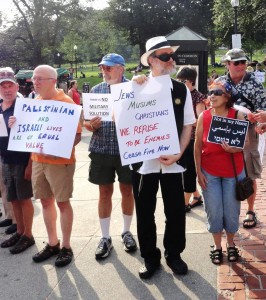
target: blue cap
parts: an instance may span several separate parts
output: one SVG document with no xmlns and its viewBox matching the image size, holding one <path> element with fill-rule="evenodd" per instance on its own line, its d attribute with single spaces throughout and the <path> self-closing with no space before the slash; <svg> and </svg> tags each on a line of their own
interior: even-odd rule
<svg viewBox="0 0 266 300">
<path fill-rule="evenodd" d="M 115 53 L 110 53 L 106 55 L 102 58 L 102 60 L 98 65 L 98 66 L 102 65 L 113 66 L 118 64 L 124 66 L 125 66 L 125 62 L 124 58 L 120 55 Z"/>
</svg>

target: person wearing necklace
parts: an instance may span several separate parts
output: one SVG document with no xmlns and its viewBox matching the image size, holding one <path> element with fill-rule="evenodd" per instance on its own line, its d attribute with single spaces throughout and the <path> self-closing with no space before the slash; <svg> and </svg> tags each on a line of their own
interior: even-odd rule
<svg viewBox="0 0 266 300">
<path fill-rule="evenodd" d="M 220 81 L 212 84 L 209 91 L 211 107 L 207 110 L 203 111 L 198 118 L 194 151 L 196 168 L 199 183 L 203 193 L 205 210 L 207 214 L 208 231 L 212 234 L 214 242 L 213 250 L 209 253 L 213 264 L 220 264 L 223 260 L 222 246 L 221 245 L 223 230 L 225 230 L 227 239 L 227 254 L 229 262 L 237 261 L 239 256 L 238 251 L 234 243 L 234 236 L 239 227 L 240 203 L 236 198 L 235 186 L 236 182 L 231 157 L 232 153 L 235 162 L 237 175 L 239 180 L 245 178 L 244 164 L 242 150 L 238 148 L 229 146 L 227 143 L 217 144 L 209 142 L 207 139 L 213 116 L 217 116 L 243 120 L 245 116 L 240 111 L 236 111 L 233 107 L 232 92 L 232 87 L 227 81 Z"/>
</svg>

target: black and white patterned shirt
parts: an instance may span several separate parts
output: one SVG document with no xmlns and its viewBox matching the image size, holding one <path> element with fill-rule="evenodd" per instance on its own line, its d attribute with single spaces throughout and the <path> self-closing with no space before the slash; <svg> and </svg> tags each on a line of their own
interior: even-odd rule
<svg viewBox="0 0 266 300">
<path fill-rule="evenodd" d="M 221 81 L 225 81 L 225 80 L 232 84 L 233 88 L 232 89 L 232 94 L 233 96 L 239 94 L 241 94 L 253 104 L 253 107 L 243 100 L 244 99 L 238 98 L 235 103 L 236 104 L 247 108 L 253 112 L 257 110 L 266 110 L 266 93 L 264 88 L 262 84 L 255 78 L 254 74 L 250 73 L 246 73 L 242 80 L 237 84 L 236 85 L 233 83 L 229 73 L 228 74 L 220 77 L 215 80 L 217 82 Z"/>
</svg>

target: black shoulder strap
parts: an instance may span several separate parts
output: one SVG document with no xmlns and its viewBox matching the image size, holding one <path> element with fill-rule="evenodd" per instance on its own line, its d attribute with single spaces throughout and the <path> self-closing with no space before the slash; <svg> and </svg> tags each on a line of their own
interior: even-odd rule
<svg viewBox="0 0 266 300">
<path fill-rule="evenodd" d="M 250 106 L 253 112 L 255 110 L 255 108 L 252 102 L 239 92 L 237 88 L 236 87 L 236 86 L 229 76 L 227 76 L 227 80 L 234 88 L 237 92 L 237 94 L 233 95 L 233 100 L 235 101 L 240 98 L 243 102 L 244 102 L 249 106 Z M 250 74 L 246 74 L 248 75 L 245 75 L 245 80 L 249 80 L 251 75 Z"/>
</svg>

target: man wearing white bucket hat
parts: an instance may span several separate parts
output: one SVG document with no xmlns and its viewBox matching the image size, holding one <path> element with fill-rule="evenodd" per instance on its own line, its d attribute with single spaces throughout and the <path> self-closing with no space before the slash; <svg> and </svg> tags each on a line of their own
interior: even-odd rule
<svg viewBox="0 0 266 300">
<path fill-rule="evenodd" d="M 161 251 L 156 245 L 156 227 L 154 215 L 156 207 L 156 196 L 160 184 L 164 206 L 164 210 L 166 221 L 164 237 L 163 241 L 165 250 L 164 254 L 167 264 L 175 274 L 183 275 L 187 273 L 188 269 L 187 265 L 181 258 L 180 254 L 185 248 L 185 207 L 182 174 L 185 170 L 184 159 L 182 155 L 189 142 L 191 133 L 192 125 L 195 121 L 190 92 L 183 83 L 177 82 L 169 77 L 169 86 L 164 87 L 171 89 L 171 93 L 176 125 L 179 137 L 180 153 L 172 155 L 163 155 L 156 159 L 152 159 L 144 162 L 132 165 L 133 169 L 133 188 L 135 200 L 137 220 L 137 229 L 141 255 L 144 259 L 144 264 L 139 270 L 139 277 L 145 279 L 149 278 L 160 268 Z M 141 58 L 141 63 L 146 66 L 150 66 L 151 70 L 150 78 L 163 75 L 169 75 L 175 73 L 175 52 L 179 46 L 171 46 L 165 37 L 159 36 L 148 40 L 146 44 L 146 51 Z M 144 83 L 148 78 L 144 76 L 135 77 L 135 81 L 140 84 Z"/>
</svg>

